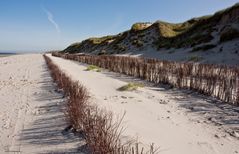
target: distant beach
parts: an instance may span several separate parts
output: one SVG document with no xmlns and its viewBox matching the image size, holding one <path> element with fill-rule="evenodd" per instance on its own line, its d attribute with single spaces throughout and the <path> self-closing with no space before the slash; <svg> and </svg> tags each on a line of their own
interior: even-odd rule
<svg viewBox="0 0 239 154">
<path fill-rule="evenodd" d="M 5 57 L 9 56 L 16 55 L 16 53 L 0 53 L 0 57 Z"/>
</svg>

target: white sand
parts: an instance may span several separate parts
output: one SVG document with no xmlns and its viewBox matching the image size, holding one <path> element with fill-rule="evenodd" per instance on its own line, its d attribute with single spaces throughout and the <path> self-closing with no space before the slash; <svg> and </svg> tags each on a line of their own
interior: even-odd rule
<svg viewBox="0 0 239 154">
<path fill-rule="evenodd" d="M 189 94 L 176 90 L 167 90 L 163 88 L 159 88 L 147 86 L 136 91 L 130 92 L 121 92 L 116 89 L 135 79 L 115 73 L 105 71 L 99 72 L 85 71 L 86 65 L 71 61 L 66 60 L 48 55 L 62 70 L 72 77 L 73 80 L 80 81 L 83 85 L 87 87 L 92 97 L 92 100 L 100 106 L 112 111 L 117 115 L 122 115 L 125 110 L 126 112 L 124 123 L 127 127 L 124 135 L 133 137 L 137 136 L 139 140 L 145 144 L 155 143 L 155 145 L 160 147 L 160 153 L 165 154 L 233 154 L 239 153 L 239 141 L 238 137 L 239 123 L 239 108 L 230 106 L 231 105 L 217 103 L 213 100 L 196 94 L 195 93 Z"/>
<path fill-rule="evenodd" d="M 64 119 L 64 115 L 61 110 L 64 101 L 61 94 L 57 93 L 51 79 L 46 67 L 45 62 L 41 54 L 28 54 L 24 55 L 18 55 L 0 58 L 0 136 L 0 153 L 30 153 L 28 154 L 37 153 L 59 153 L 72 152 L 76 151 L 79 146 L 79 140 L 71 134 L 67 134 L 63 135 L 62 132 L 67 125 Z"/>
</svg>

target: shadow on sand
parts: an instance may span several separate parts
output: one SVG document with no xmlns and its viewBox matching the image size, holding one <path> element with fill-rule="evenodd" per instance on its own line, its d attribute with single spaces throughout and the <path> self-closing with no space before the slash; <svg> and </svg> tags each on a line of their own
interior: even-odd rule
<svg viewBox="0 0 239 154">
<path fill-rule="evenodd" d="M 23 129 L 20 140 L 24 144 L 32 145 L 42 150 L 36 149 L 36 151 L 41 151 L 37 153 L 63 154 L 70 153 L 87 153 L 84 143 L 83 139 L 80 137 L 75 135 L 70 131 L 64 132 L 64 130 L 67 126 L 67 125 L 64 113 L 65 101 L 63 94 L 57 91 L 56 85 L 54 84 L 45 64 L 44 63 L 41 79 L 43 80 L 40 82 L 38 82 L 41 88 L 40 93 L 34 94 L 34 98 L 37 103 L 36 106 L 36 110 L 33 116 L 33 123 L 27 128 Z"/>
<path fill-rule="evenodd" d="M 188 109 L 187 110 L 187 112 L 195 113 L 205 118 L 205 120 L 213 123 L 218 126 L 221 126 L 225 128 L 225 131 L 230 133 L 234 131 L 235 132 L 239 133 L 239 106 L 236 106 L 221 102 L 215 98 L 209 96 L 205 96 L 196 92 L 194 92 L 190 90 L 173 88 L 171 86 L 165 85 L 156 85 L 152 83 L 147 82 L 138 78 L 133 77 L 117 73 L 107 71 L 103 71 L 100 73 L 102 73 L 108 77 L 109 77 L 120 80 L 126 82 L 136 82 L 145 84 L 150 89 L 156 91 L 161 91 L 167 94 L 169 94 L 171 100 L 175 100 L 180 107 Z"/>
</svg>

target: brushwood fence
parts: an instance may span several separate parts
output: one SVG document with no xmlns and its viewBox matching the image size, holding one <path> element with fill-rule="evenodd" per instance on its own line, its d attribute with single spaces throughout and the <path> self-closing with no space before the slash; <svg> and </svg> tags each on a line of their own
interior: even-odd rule
<svg viewBox="0 0 239 154">
<path fill-rule="evenodd" d="M 116 56 L 104 55 L 100 56 L 92 55 L 84 55 L 63 54 L 56 52 L 51 54 L 54 56 L 59 57 L 93 65 L 96 65 L 114 72 L 122 73 L 128 75 L 143 79 L 153 83 L 158 84 L 162 83 L 171 85 L 178 88 L 184 88 L 196 91 L 202 94 L 215 97 L 221 101 L 235 105 L 239 105 L 239 67 L 233 67 L 221 65 L 209 64 L 186 63 L 178 62 L 173 62 L 154 59 L 135 57 Z"/>
<path fill-rule="evenodd" d="M 87 149 L 87 153 L 100 154 L 154 154 L 158 153 L 158 148 L 155 148 L 154 144 L 150 144 L 149 146 L 142 145 L 139 141 L 130 140 L 122 142 L 121 136 L 124 129 L 122 125 L 123 116 L 120 118 L 115 120 L 113 117 L 113 113 L 109 111 L 104 109 L 100 109 L 97 105 L 90 102 L 89 99 L 89 94 L 86 88 L 78 82 L 74 81 L 66 74 L 55 64 L 53 62 L 48 56 L 44 55 L 45 60 L 47 65 L 49 69 L 54 82 L 57 83 L 58 88 L 63 89 L 65 95 L 67 100 L 65 111 L 66 118 L 70 126 L 74 131 L 79 133 L 83 135 L 85 140 Z"/>
</svg>

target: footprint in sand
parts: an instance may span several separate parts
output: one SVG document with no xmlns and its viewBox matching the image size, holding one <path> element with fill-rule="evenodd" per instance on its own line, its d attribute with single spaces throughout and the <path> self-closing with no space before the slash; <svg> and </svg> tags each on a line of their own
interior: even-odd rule
<svg viewBox="0 0 239 154">
<path fill-rule="evenodd" d="M 9 118 L 8 118 L 3 125 L 3 128 L 7 129 L 10 128 L 10 122 L 11 122 Z"/>
<path fill-rule="evenodd" d="M 124 96 L 121 96 L 122 99 L 127 99 L 129 97 Z"/>
</svg>

